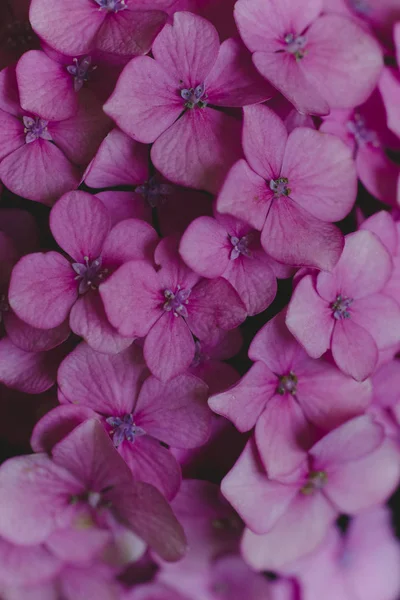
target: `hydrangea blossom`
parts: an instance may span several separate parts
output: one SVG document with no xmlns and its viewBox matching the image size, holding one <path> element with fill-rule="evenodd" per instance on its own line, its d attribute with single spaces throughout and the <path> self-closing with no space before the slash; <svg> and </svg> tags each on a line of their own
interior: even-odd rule
<svg viewBox="0 0 400 600">
<path fill-rule="evenodd" d="M 267 476 L 258 456 L 254 440 L 250 440 L 235 466 L 222 482 L 222 491 L 244 520 L 247 526 L 242 541 L 242 552 L 248 564 L 259 570 L 278 569 L 315 549 L 322 541 L 339 513 L 355 514 L 386 501 L 399 483 L 400 473 L 400 456 L 398 446 L 384 436 L 383 429 L 366 416 L 360 416 L 344 424 L 327 434 L 306 453 L 302 464 L 290 474 L 280 478 L 273 479 Z"/>
<path fill-rule="evenodd" d="M 109 123 L 103 112 L 92 104 L 81 102 L 77 113 L 69 119 L 50 121 L 41 117 L 41 113 L 35 114 L 23 109 L 20 104 L 15 69 L 10 67 L 0 72 L 0 177 L 10 190 L 27 198 L 50 205 L 65 192 L 76 188 L 79 183 L 79 171 L 78 166 L 87 164 L 93 156 L 102 138 L 109 128 Z"/>
<path fill-rule="evenodd" d="M 291 0 L 238 0 L 235 6 L 235 19 L 242 39 L 253 54 L 253 61 L 259 72 L 275 86 L 301 113 L 328 114 L 331 108 L 351 108 L 364 102 L 374 89 L 383 66 L 382 50 L 376 40 L 353 20 L 332 14 L 321 15 L 323 0 L 307 0 L 295 3 Z"/>
<path fill-rule="evenodd" d="M 175 238 L 166 238 L 157 245 L 154 258 L 160 270 L 156 271 L 150 262 L 136 260 L 128 262 L 117 270 L 101 287 L 100 291 L 110 323 L 124 336 L 146 337 L 144 344 L 144 355 L 147 365 L 154 375 L 165 381 L 185 372 L 194 359 L 196 347 L 193 336 L 205 341 L 214 339 L 219 330 L 228 330 L 237 327 L 246 317 L 245 307 L 233 287 L 224 279 L 204 280 L 187 268 L 178 256 Z"/>
<path fill-rule="evenodd" d="M 284 124 L 276 114 L 266 106 L 244 107 L 243 146 L 246 160 L 241 159 L 230 170 L 217 199 L 217 210 L 222 213 L 228 213 L 247 222 L 261 232 L 261 243 L 265 251 L 277 261 L 298 266 L 311 266 L 331 270 L 338 261 L 343 245 L 341 232 L 331 223 L 342 219 L 349 213 L 355 200 L 357 179 L 354 164 L 349 150 L 338 138 L 317 132 L 309 128 L 297 128 L 289 134 Z"/>
<path fill-rule="evenodd" d="M 383 292 L 392 272 L 392 263 L 389 253 L 374 234 L 368 231 L 360 231 L 347 236 L 344 249 L 339 262 L 331 273 L 322 272 L 315 278 L 311 275 L 307 275 L 299 281 L 295 289 L 288 309 L 286 322 L 289 329 L 310 356 L 317 358 L 331 348 L 333 358 L 340 369 L 361 382 L 373 373 L 378 361 L 378 351 L 392 346 L 398 342 L 400 334 L 400 312 L 399 305 Z"/>
<path fill-rule="evenodd" d="M 222 112 L 220 107 L 239 107 L 268 99 L 271 95 L 269 86 L 265 84 L 253 68 L 244 48 L 234 39 L 227 40 L 220 45 L 217 32 L 213 25 L 201 17 L 187 12 L 176 12 L 174 16 L 173 25 L 166 25 L 153 44 L 152 51 L 154 58 L 140 57 L 132 60 L 123 71 L 113 95 L 105 106 L 106 113 L 112 117 L 120 128 L 135 139 L 144 143 L 154 143 L 151 152 L 152 161 L 158 170 L 166 177 L 177 184 L 215 192 L 219 187 L 229 168 L 241 155 L 239 135 L 240 123 Z"/>
<path fill-rule="evenodd" d="M 186 449 L 202 445 L 206 442 L 210 431 L 210 412 L 207 406 L 207 388 L 200 380 L 191 375 L 180 376 L 167 384 L 163 384 L 148 374 L 140 349 L 133 346 L 115 356 L 96 353 L 85 344 L 80 344 L 62 363 L 58 373 L 59 399 L 63 406 L 55 409 L 46 415 L 38 423 L 33 433 L 32 444 L 36 451 L 49 450 L 49 443 L 54 443 L 56 436 L 67 433 L 68 427 L 82 420 L 98 415 L 116 447 L 137 480 L 153 484 L 168 498 L 174 497 L 179 489 L 181 479 L 179 466 L 165 445 Z"/>
<path fill-rule="evenodd" d="M 213 410 L 231 420 L 240 431 L 247 431 L 255 427 L 255 442 L 262 461 L 270 477 L 290 472 L 304 459 L 304 449 L 308 449 L 317 435 L 335 428 L 355 416 L 363 413 L 372 400 L 372 389 L 370 380 L 361 384 L 344 375 L 327 360 L 314 360 L 310 358 L 292 336 L 285 326 L 285 311 L 272 319 L 257 334 L 249 347 L 249 356 L 256 362 L 236 385 L 221 393 L 211 396 L 209 404 Z"/>
<path fill-rule="evenodd" d="M 74 541 L 74 533 L 93 528 L 112 529 L 114 521 L 130 528 L 166 560 L 177 560 L 185 550 L 184 534 L 170 508 L 159 492 L 153 486 L 133 480 L 130 470 L 116 451 L 104 428 L 93 418 L 82 424 L 53 448 L 51 458 L 43 453 L 12 458 L 0 467 L 0 485 L 2 492 L 2 508 L 0 520 L 1 536 L 13 543 L 29 546 L 45 542 L 61 532 L 64 543 Z M 68 544 L 72 558 L 79 544 L 91 545 L 90 536 L 78 535 L 75 544 Z M 23 520 L 24 528 L 19 526 Z"/>
<path fill-rule="evenodd" d="M 150 256 L 157 240 L 156 232 L 145 222 L 135 219 L 125 219 L 110 229 L 110 218 L 104 204 L 97 198 L 81 191 L 65 194 L 53 208 L 50 217 L 50 224 L 53 236 L 70 259 L 57 252 L 37 253 L 23 257 L 14 268 L 10 285 L 9 302 L 16 314 L 30 325 L 43 329 L 56 327 L 69 317 L 71 329 L 86 340 L 95 349 L 110 353 L 118 352 L 132 343 L 132 338 L 122 338 L 108 322 L 98 289 L 102 282 L 122 263 L 132 258 L 144 258 Z"/>
</svg>

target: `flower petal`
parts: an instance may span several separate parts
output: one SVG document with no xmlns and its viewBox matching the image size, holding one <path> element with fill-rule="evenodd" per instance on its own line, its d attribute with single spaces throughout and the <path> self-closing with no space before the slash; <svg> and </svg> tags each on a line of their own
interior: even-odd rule
<svg viewBox="0 0 400 600">
<path fill-rule="evenodd" d="M 345 321 L 337 321 L 334 326 L 331 345 L 332 353 L 334 360 L 341 371 L 349 375 L 358 381 L 363 381 L 373 373 L 377 364 L 378 356 L 378 348 L 373 338 L 369 332 L 350 318 Z"/>
</svg>

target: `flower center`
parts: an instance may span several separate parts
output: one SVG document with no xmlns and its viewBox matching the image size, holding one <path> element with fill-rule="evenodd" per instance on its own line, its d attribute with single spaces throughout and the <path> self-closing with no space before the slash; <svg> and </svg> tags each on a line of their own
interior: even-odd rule
<svg viewBox="0 0 400 600">
<path fill-rule="evenodd" d="M 300 491 L 305 495 L 310 495 L 323 488 L 326 484 L 328 480 L 328 477 L 325 471 L 311 471 L 308 476 L 308 480 L 307 481 Z"/>
<path fill-rule="evenodd" d="M 134 443 L 136 438 L 137 437 L 145 435 L 146 433 L 143 428 L 136 426 L 133 420 L 133 414 L 127 414 L 122 417 L 110 417 L 105 420 L 111 427 L 110 435 L 112 436 L 114 446 L 117 447 L 125 440 Z"/>
<path fill-rule="evenodd" d="M 89 257 L 85 256 L 84 259 L 84 263 L 72 263 L 72 267 L 77 275 L 74 279 L 80 282 L 78 290 L 81 295 L 86 293 L 90 289 L 97 289 L 100 284 L 104 279 L 105 275 L 108 273 L 108 269 L 101 269 L 102 265 L 102 258 L 100 257 L 90 262 Z"/>
<path fill-rule="evenodd" d="M 338 295 L 335 301 L 331 305 L 332 312 L 334 318 L 338 320 L 351 318 L 351 314 L 349 310 L 350 305 L 353 303 L 353 299 L 340 295 Z"/>
<path fill-rule="evenodd" d="M 276 197 L 289 196 L 291 192 L 291 188 L 288 188 L 288 184 L 289 182 L 287 178 L 283 177 L 275 180 L 270 180 L 269 185 L 270 189 L 274 192 L 275 196 Z"/>
<path fill-rule="evenodd" d="M 298 36 L 292 33 L 285 34 L 284 41 L 286 45 L 285 50 L 286 52 L 295 56 L 296 60 L 301 60 L 305 56 L 306 52 L 306 48 L 305 48 L 307 41 L 306 37 L 302 35 Z"/>
<path fill-rule="evenodd" d="M 173 312 L 174 316 L 179 317 L 177 316 L 187 317 L 188 313 L 185 305 L 189 303 L 188 299 L 191 293 L 190 289 L 187 290 L 181 289 L 179 285 L 175 293 L 168 289 L 164 291 L 164 296 L 166 300 L 162 308 L 167 312 Z"/>
<path fill-rule="evenodd" d="M 366 145 L 369 144 L 376 148 L 380 147 L 379 137 L 375 131 L 368 128 L 365 120 L 359 113 L 355 113 L 353 120 L 348 121 L 346 125 L 347 130 L 353 135 L 358 146 Z"/>
<path fill-rule="evenodd" d="M 53 140 L 48 130 L 48 121 L 47 121 L 38 117 L 31 118 L 33 117 L 24 116 L 23 119 L 25 138 L 26 143 L 31 143 L 40 138 L 47 140 Z"/>
<path fill-rule="evenodd" d="M 125 0 L 93 0 L 99 5 L 100 9 L 98 10 L 106 10 L 110 12 L 114 12 L 116 13 L 123 10 L 127 9 L 126 2 Z"/>
<path fill-rule="evenodd" d="M 92 59 L 89 55 L 80 59 L 76 58 L 72 59 L 74 64 L 66 67 L 68 72 L 74 77 L 74 88 L 75 92 L 79 92 L 83 86 L 85 82 L 89 81 L 90 73 L 98 67 L 95 66 L 91 67 Z"/>
<path fill-rule="evenodd" d="M 297 391 L 297 386 L 298 380 L 296 376 L 292 371 L 287 375 L 279 377 L 279 383 L 276 392 L 280 395 L 284 395 L 288 393 L 292 395 L 296 395 Z"/>
<path fill-rule="evenodd" d="M 364 14 L 365 15 L 369 13 L 371 9 L 371 8 L 366 0 L 348 0 L 351 9 L 360 14 Z"/>
<path fill-rule="evenodd" d="M 235 260 L 241 255 L 248 257 L 253 256 L 248 246 L 251 241 L 252 235 L 248 234 L 240 238 L 233 236 L 230 237 L 230 241 L 233 247 L 230 253 L 230 260 Z"/>
<path fill-rule="evenodd" d="M 143 184 L 136 187 L 135 192 L 142 195 L 149 204 L 151 208 L 154 208 L 161 204 L 165 203 L 167 198 L 166 197 L 172 194 L 175 188 L 171 185 L 163 183 L 159 183 L 154 175 L 148 181 Z"/>
<path fill-rule="evenodd" d="M 194 107 L 202 108 L 206 107 L 208 102 L 204 83 L 199 85 L 195 88 L 186 89 L 188 88 L 182 89 L 180 93 L 182 98 L 185 100 L 185 107 L 191 109 L 196 108 Z"/>
</svg>

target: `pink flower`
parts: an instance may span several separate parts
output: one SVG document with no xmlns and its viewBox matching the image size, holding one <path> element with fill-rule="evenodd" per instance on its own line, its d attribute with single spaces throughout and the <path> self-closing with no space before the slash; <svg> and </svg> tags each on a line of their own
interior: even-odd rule
<svg viewBox="0 0 400 600">
<path fill-rule="evenodd" d="M 22 107 L 19 95 L 24 99 L 25 81 L 19 82 L 14 68 L 9 67 L 0 72 L 0 178 L 11 191 L 26 198 L 50 205 L 64 193 L 77 187 L 79 183 L 79 173 L 78 166 L 86 166 L 93 156 L 102 138 L 109 128 L 109 122 L 100 108 L 82 99 L 77 112 L 72 118 L 50 121 L 42 116 L 40 112 L 34 113 Z M 27 103 L 40 107 L 40 98 Z"/>
<path fill-rule="evenodd" d="M 322 597 L 326 600 L 354 600 L 360 598 L 367 600 L 397 600 L 400 590 L 400 573 L 398 567 L 400 560 L 400 546 L 394 535 L 391 524 L 390 513 L 386 507 L 378 507 L 362 513 L 353 518 L 345 534 L 341 535 L 337 527 L 333 528 L 320 546 L 309 555 L 288 566 L 284 571 L 297 577 L 300 582 L 305 600 L 311 600 Z"/>
<path fill-rule="evenodd" d="M 98 354 L 82 343 L 61 364 L 58 374 L 59 398 L 62 405 L 46 414 L 35 427 L 31 442 L 35 451 L 48 451 L 58 435 L 63 436 L 81 420 L 99 416 L 120 454 L 128 465 L 136 479 L 150 483 L 156 487 L 169 499 L 176 495 L 181 482 L 180 467 L 165 445 L 186 449 L 201 446 L 209 438 L 211 414 L 207 405 L 207 386 L 193 375 L 182 375 L 167 384 L 162 383 L 148 374 L 141 351 L 134 346 L 116 355 Z"/>
<path fill-rule="evenodd" d="M 321 15 L 322 0 L 307 0 L 295 3 L 291 0 L 241 0 L 235 4 L 235 18 L 241 37 L 253 55 L 253 61 L 259 72 L 277 88 L 301 113 L 328 114 L 331 108 L 351 108 L 364 102 L 374 89 L 383 66 L 382 52 L 377 41 L 354 21 L 335 14 Z"/>
<path fill-rule="evenodd" d="M 16 72 L 20 95 L 21 105 L 25 111 L 40 115 L 42 119 L 49 121 L 61 121 L 74 116 L 79 111 L 79 106 L 82 101 L 90 107 L 93 115 L 101 113 L 101 105 L 111 93 L 113 86 L 106 92 L 100 93 L 100 99 L 88 88 L 95 73 L 100 78 L 97 61 L 90 55 L 77 58 L 68 58 L 55 52 L 49 53 L 37 50 L 31 50 L 23 55 L 17 64 Z M 107 71 L 103 75 L 104 79 L 111 79 Z M 115 75 L 114 86 L 118 75 Z M 114 70 L 118 73 L 118 69 L 114 66 Z"/>
<path fill-rule="evenodd" d="M 158 244 L 155 253 L 155 262 L 160 267 L 157 272 L 149 262 L 136 260 L 128 263 L 117 270 L 101 287 L 101 294 L 110 323 L 124 336 L 146 337 L 144 344 L 144 355 L 147 365 L 154 375 L 164 382 L 186 371 L 194 359 L 195 353 L 195 343 L 193 335 L 203 341 L 214 339 L 220 330 L 228 330 L 237 327 L 246 317 L 245 308 L 238 295 L 229 283 L 221 278 L 209 281 L 202 279 L 186 267 L 177 254 L 176 239 L 166 238 Z"/>
<path fill-rule="evenodd" d="M 392 264 L 390 256 L 385 248 L 374 234 L 367 231 L 360 231 L 346 236 L 345 247 L 338 263 L 331 273 L 320 272 L 314 281 L 313 275 L 306 275 L 296 286 L 289 305 L 286 322 L 289 329 L 310 356 L 318 358 L 330 348 L 337 366 L 344 372 L 358 380 L 362 381 L 373 373 L 378 361 L 378 350 L 389 348 L 398 342 L 400 335 L 400 306 L 383 292 L 392 272 Z"/>
<path fill-rule="evenodd" d="M 54 0 L 50 10 L 46 0 L 33 0 L 30 9 L 30 21 L 35 32 L 48 44 L 59 52 L 70 55 L 80 56 L 96 49 L 105 53 L 117 55 L 121 60 L 130 58 L 135 55 L 146 54 L 150 49 L 154 38 L 162 28 L 167 18 L 167 14 L 162 10 L 171 3 L 171 0 L 71 0 L 67 4 L 62 0 Z"/>
<path fill-rule="evenodd" d="M 338 136 L 352 149 L 359 178 L 368 191 L 375 197 L 389 205 L 394 205 L 396 201 L 396 192 L 399 167 L 386 155 L 386 149 L 390 148 L 395 150 L 400 148 L 400 140 L 390 132 L 387 126 L 387 119 L 381 96 L 377 90 L 371 96 L 364 105 L 350 110 L 335 110 L 323 121 L 320 131 L 330 133 Z"/>
<path fill-rule="evenodd" d="M 326 360 L 317 361 L 310 358 L 292 336 L 285 326 L 285 311 L 272 319 L 257 334 L 250 345 L 249 356 L 256 362 L 239 382 L 231 388 L 210 398 L 209 405 L 217 413 L 229 418 L 240 431 L 247 431 L 255 426 L 255 442 L 262 461 L 270 477 L 290 472 L 304 459 L 304 450 L 310 447 L 316 429 L 325 432 L 329 431 L 363 412 L 372 400 L 372 390 L 370 381 L 361 384 L 342 374 L 336 367 Z"/>
<path fill-rule="evenodd" d="M 180 245 L 180 253 L 186 264 L 198 274 L 208 278 L 224 277 L 232 284 L 245 304 L 249 315 L 254 315 L 263 311 L 271 304 L 275 297 L 277 289 L 276 277 L 274 271 L 275 263 L 264 252 L 260 245 L 258 232 L 253 231 L 251 226 L 232 217 L 216 213 L 215 218 L 205 216 L 195 220 L 190 224 L 182 238 Z M 280 268 L 279 263 L 276 267 L 278 272 Z"/>
<path fill-rule="evenodd" d="M 229 168 L 241 155 L 239 137 L 240 123 L 222 112 L 219 107 L 238 107 L 263 101 L 270 97 L 270 88 L 256 72 L 246 51 L 237 40 L 229 39 L 220 45 L 217 31 L 212 24 L 201 17 L 187 12 L 174 13 L 173 25 L 166 25 L 152 46 L 153 59 L 146 57 L 135 58 L 125 68 L 119 80 L 114 93 L 104 108 L 122 130 L 138 141 L 145 143 L 154 143 L 151 152 L 151 158 L 156 168 L 171 181 L 180 185 L 207 190 L 214 193 L 220 186 Z"/>
<path fill-rule="evenodd" d="M 242 553 L 249 565 L 258 570 L 277 569 L 309 553 L 321 543 L 331 525 L 340 513 L 352 515 L 386 501 L 400 481 L 400 453 L 394 443 L 385 437 L 382 428 L 366 416 L 360 416 L 342 425 L 329 433 L 313 446 L 305 456 L 303 463 L 289 475 L 273 480 L 267 476 L 258 456 L 253 439 L 249 442 L 235 466 L 222 482 L 222 492 L 236 509 L 247 525 L 242 541 Z"/>
<path fill-rule="evenodd" d="M 296 266 L 312 266 L 329 270 L 333 268 L 339 258 L 343 245 L 343 238 L 339 230 L 330 223 L 343 219 L 351 209 L 356 197 L 357 178 L 350 150 L 337 138 L 320 133 L 309 128 L 297 128 L 289 134 L 284 124 L 276 114 L 265 106 L 244 107 L 243 148 L 247 160 L 241 159 L 230 170 L 217 199 L 217 210 L 222 213 L 229 213 L 262 231 L 261 243 L 265 251 L 277 261 Z"/>
<path fill-rule="evenodd" d="M 386 67 L 383 72 L 380 82 L 379 88 L 384 102 L 387 115 L 387 127 L 398 137 L 400 137 L 400 120 L 397 108 L 400 100 L 400 73 L 398 69 Z M 398 39 L 398 45 L 400 49 L 400 37 L 399 28 L 395 29 L 396 40 Z"/>
<path fill-rule="evenodd" d="M 64 554 L 78 548 L 81 553 L 87 550 L 93 552 L 93 536 L 120 524 L 138 535 L 166 560 L 178 560 L 185 550 L 185 542 L 183 532 L 170 508 L 159 492 L 153 486 L 133 480 L 130 470 L 119 455 L 103 428 L 96 420 L 92 419 L 82 424 L 53 448 L 51 458 L 44 454 L 16 457 L 9 460 L 0 467 L 1 504 L 0 517 L 0 530 L 3 537 L 13 543 L 28 546 L 45 542 L 57 545 L 56 541 L 64 540 Z M 82 535 L 82 524 L 86 522 L 86 529 Z"/>
<path fill-rule="evenodd" d="M 97 350 L 114 353 L 130 345 L 133 339 L 122 338 L 107 321 L 101 298 L 97 291 L 99 286 L 111 272 L 124 262 L 133 258 L 150 257 L 158 237 L 150 225 L 134 218 L 122 221 L 110 229 L 110 218 L 104 204 L 97 198 L 81 191 L 76 191 L 64 195 L 53 208 L 50 217 L 50 226 L 53 235 L 60 246 L 70 258 L 56 252 L 36 253 L 23 257 L 14 268 L 10 286 L 9 301 L 17 316 L 34 327 L 45 329 L 56 327 L 69 317 L 70 327 L 74 332 L 82 337 Z"/>
</svg>

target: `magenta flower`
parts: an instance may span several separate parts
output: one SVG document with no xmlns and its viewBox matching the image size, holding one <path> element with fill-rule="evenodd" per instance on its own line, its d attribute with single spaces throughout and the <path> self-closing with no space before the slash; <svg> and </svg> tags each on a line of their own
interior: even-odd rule
<svg viewBox="0 0 400 600">
<path fill-rule="evenodd" d="M 386 155 L 386 149 L 390 148 L 395 150 L 400 148 L 400 140 L 390 132 L 387 126 L 387 119 L 381 96 L 377 90 L 367 101 L 364 105 L 350 110 L 335 110 L 323 121 L 320 131 L 330 133 L 338 136 L 352 149 L 358 176 L 365 187 L 375 197 L 389 205 L 394 205 L 396 200 L 397 181 L 399 173 L 399 167 Z"/>
<path fill-rule="evenodd" d="M 390 511 L 385 507 L 377 507 L 362 513 L 353 518 L 345 534 L 341 535 L 337 527 L 333 528 L 320 546 L 315 551 L 285 568 L 285 572 L 297 577 L 305 594 L 305 598 L 315 598 L 322 597 L 327 600 L 353 600 L 357 598 L 394 600 L 398 598 L 400 591 L 400 575 L 398 567 L 400 560 L 400 546 L 393 533 Z"/>
<path fill-rule="evenodd" d="M 322 0 L 305 0 L 299 4 L 289 0 L 280 0 L 279 5 L 273 0 L 238 0 L 235 6 L 235 18 L 241 37 L 253 55 L 253 61 L 259 72 L 279 90 L 301 113 L 328 114 L 331 108 L 351 108 L 363 103 L 373 91 L 383 67 L 383 57 L 381 49 L 376 40 L 353 20 L 335 14 L 321 15 Z"/>
<path fill-rule="evenodd" d="M 360 416 L 340 426 L 326 435 L 305 454 L 303 463 L 289 475 L 275 480 L 267 476 L 258 456 L 254 442 L 250 440 L 235 466 L 222 482 L 222 492 L 236 509 L 247 525 L 242 542 L 242 552 L 247 564 L 258 570 L 276 570 L 310 552 L 322 541 L 331 525 L 340 513 L 352 515 L 386 501 L 400 481 L 400 455 L 398 447 L 384 436 L 383 429 L 366 416 Z"/>
<path fill-rule="evenodd" d="M 338 229 L 330 223 L 343 219 L 349 212 L 356 198 L 357 178 L 350 150 L 337 138 L 306 128 L 297 128 L 289 134 L 283 122 L 274 112 L 265 106 L 244 107 L 243 147 L 247 162 L 243 158 L 233 166 L 224 183 L 217 200 L 217 210 L 222 213 L 229 213 L 246 222 L 261 232 L 261 243 L 265 251 L 277 261 L 296 266 L 313 266 L 323 269 L 331 270 L 338 260 L 343 246 L 343 237 Z"/>
<path fill-rule="evenodd" d="M 313 275 L 307 275 L 298 282 L 288 308 L 286 323 L 289 329 L 310 356 L 318 358 L 330 348 L 337 366 L 344 372 L 358 380 L 362 381 L 373 373 L 378 361 L 378 350 L 389 348 L 398 342 L 400 335 L 400 309 L 398 304 L 383 292 L 392 272 L 392 264 L 390 256 L 377 237 L 368 231 L 360 231 L 346 236 L 345 247 L 338 263 L 331 273 L 320 272 L 314 281 Z"/>
<path fill-rule="evenodd" d="M 166 25 L 152 45 L 153 59 L 146 57 L 135 58 L 124 69 L 114 92 L 104 109 L 116 122 L 120 128 L 136 140 L 145 143 L 154 143 L 150 155 L 155 166 L 166 178 L 180 185 L 208 190 L 213 193 L 219 188 L 229 168 L 241 155 L 239 136 L 240 122 L 220 111 L 220 107 L 239 107 L 268 99 L 271 95 L 270 88 L 256 72 L 245 49 L 234 39 L 227 40 L 220 45 L 217 32 L 213 25 L 201 17 L 187 12 L 174 13 L 173 25 Z"/>
<path fill-rule="evenodd" d="M 122 60 L 128 59 L 135 55 L 146 54 L 150 49 L 154 38 L 162 28 L 167 18 L 167 14 L 161 10 L 171 4 L 171 0 L 70 0 L 67 5 L 61 0 L 55 0 L 52 4 L 50 11 L 46 0 L 32 0 L 30 11 L 30 21 L 35 32 L 48 44 L 61 53 L 78 56 L 88 53 L 96 49 L 105 53 L 116 55 Z"/>
<path fill-rule="evenodd" d="M 245 223 L 227 215 L 221 215 L 216 213 L 215 218 L 205 216 L 194 220 L 187 229 L 182 238 L 180 246 L 180 254 L 188 266 L 200 275 L 209 278 L 223 277 L 232 284 L 245 304 L 249 315 L 254 315 L 263 311 L 271 304 L 275 297 L 277 289 L 276 279 L 274 269 L 276 263 L 267 256 L 260 245 L 258 233 Z M 280 265 L 276 265 L 279 273 Z"/>
<path fill-rule="evenodd" d="M 90 532 L 111 528 L 114 522 L 122 524 L 141 538 L 166 560 L 178 560 L 185 550 L 185 542 L 183 532 L 169 506 L 158 491 L 153 486 L 133 480 L 130 470 L 118 454 L 102 426 L 93 419 L 82 424 L 52 449 L 52 458 L 44 454 L 15 457 L 3 464 L 0 469 L 1 502 L 0 523 L 1 535 L 10 542 L 28 546 L 45 542 L 61 532 L 68 541 L 75 533 L 86 546 L 93 544 Z M 81 535 L 83 522 L 86 526 L 85 534 Z"/>
<path fill-rule="evenodd" d="M 64 193 L 78 187 L 80 176 L 78 166 L 86 166 L 93 156 L 101 140 L 109 128 L 109 121 L 99 107 L 81 100 L 77 113 L 71 118 L 53 121 L 43 118 L 40 110 L 35 114 L 21 107 L 19 95 L 24 99 L 25 90 L 24 81 L 19 82 L 14 69 L 10 67 L 3 70 L 0 75 L 0 178 L 11 191 L 26 198 L 50 205 Z M 40 108 L 40 97 L 30 103 Z M 45 101 L 43 97 L 43 109 L 46 113 Z"/>
<path fill-rule="evenodd" d="M 9 302 L 16 314 L 30 325 L 43 329 L 56 327 L 69 317 L 70 327 L 76 334 L 81 336 L 96 350 L 115 353 L 130 345 L 132 340 L 120 336 L 108 322 L 101 299 L 97 291 L 99 286 L 113 270 L 124 262 L 133 258 L 145 258 L 151 255 L 158 237 L 150 225 L 136 219 L 123 220 L 110 230 L 110 218 L 104 204 L 97 198 L 81 191 L 65 194 L 57 203 L 50 214 L 50 227 L 55 240 L 70 258 L 56 252 L 36 253 L 23 257 L 14 268 L 10 285 Z"/>
<path fill-rule="evenodd" d="M 165 385 L 153 377 L 148 378 L 148 373 L 140 350 L 134 346 L 116 355 L 97 354 L 83 342 L 62 363 L 58 373 L 59 399 L 63 406 L 55 409 L 43 417 L 34 430 L 31 442 L 36 451 L 49 450 L 49 440 L 55 441 L 50 431 L 68 433 L 63 427 L 79 422 L 81 417 L 87 418 L 99 415 L 114 444 L 136 478 L 156 486 L 167 498 L 175 497 L 181 482 L 180 468 L 173 456 L 161 443 L 183 449 L 201 446 L 209 438 L 211 414 L 207 405 L 207 386 L 193 375 L 182 375 Z"/>
<path fill-rule="evenodd" d="M 255 442 L 262 461 L 270 477 L 290 472 L 304 459 L 304 450 L 310 446 L 316 429 L 321 432 L 327 432 L 356 416 L 362 414 L 372 400 L 372 390 L 370 381 L 359 383 L 346 376 L 327 360 L 312 360 L 285 328 L 285 311 L 272 319 L 257 334 L 249 347 L 249 356 L 256 362 L 239 382 L 231 388 L 210 398 L 209 405 L 216 412 L 231 420 L 240 431 L 247 431 L 255 426 Z"/>
<path fill-rule="evenodd" d="M 107 94 L 106 82 L 102 87 L 106 89 L 100 91 L 100 98 L 97 98 L 93 88 L 92 81 L 95 75 L 100 78 L 98 61 L 90 55 L 77 58 L 72 57 L 68 58 L 55 52 L 49 53 L 37 50 L 31 50 L 23 55 L 19 61 L 16 68 L 17 79 L 20 92 L 20 99 L 22 108 L 29 113 L 40 114 L 41 118 L 48 121 L 60 121 L 72 117 L 78 112 L 80 103 L 84 102 L 90 107 L 93 114 L 101 114 L 101 105 L 112 92 L 113 84 Z M 110 79 L 110 67 L 102 74 L 105 80 Z M 118 70 L 114 65 L 113 70 L 116 72 L 114 86 L 117 79 Z M 100 72 L 103 65 L 100 61 Z M 97 82 L 97 89 L 101 88 Z M 105 136 L 106 131 L 102 131 Z"/>
<path fill-rule="evenodd" d="M 158 244 L 155 253 L 155 262 L 160 267 L 157 272 L 149 262 L 136 260 L 128 263 L 117 270 L 101 287 L 100 291 L 110 323 L 124 336 L 146 337 L 144 344 L 144 355 L 147 365 L 154 375 L 164 382 L 186 371 L 194 359 L 195 353 L 195 341 L 193 336 L 205 341 L 215 339 L 220 330 L 234 329 L 246 318 L 246 310 L 235 290 L 227 281 L 221 278 L 207 281 L 200 278 L 184 265 L 177 252 L 175 239 L 166 238 Z"/>
<path fill-rule="evenodd" d="M 400 137 L 400 120 L 397 108 L 400 98 L 400 73 L 398 69 L 386 67 L 383 72 L 380 82 L 379 88 L 384 102 L 387 116 L 387 127 L 398 137 Z M 395 28 L 395 34 L 398 41 L 398 52 L 400 56 L 400 30 Z"/>
</svg>

